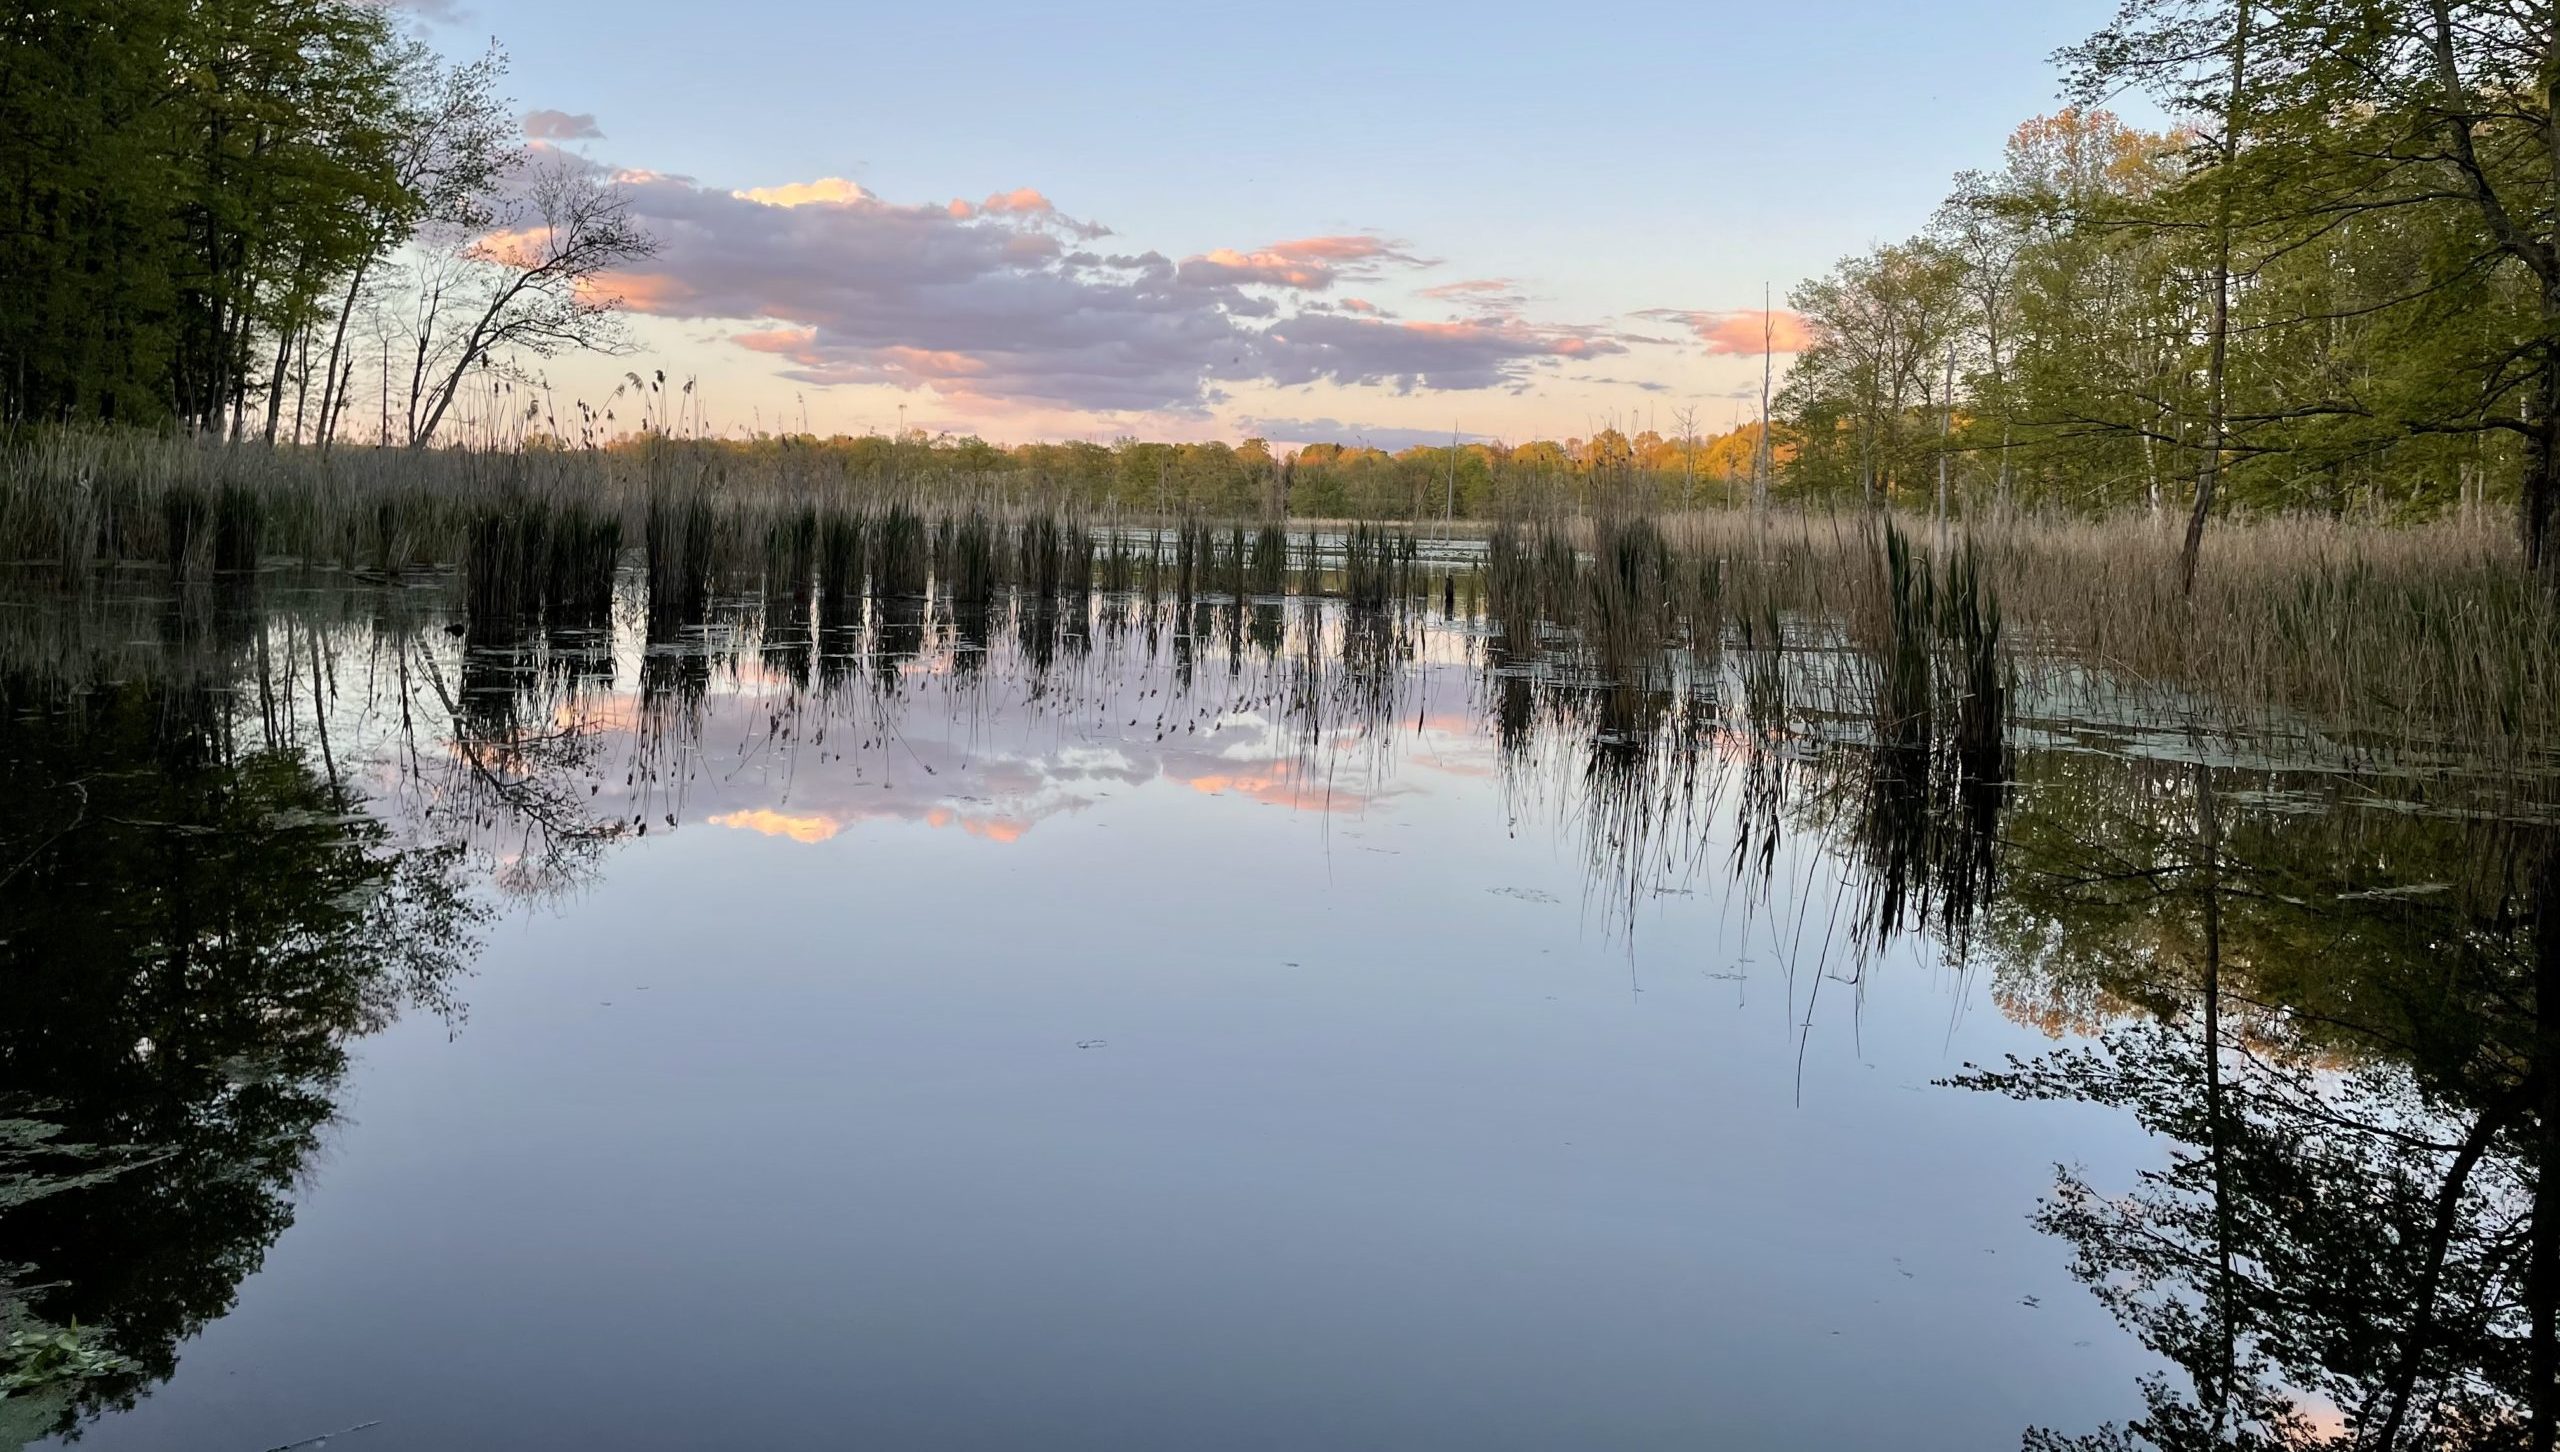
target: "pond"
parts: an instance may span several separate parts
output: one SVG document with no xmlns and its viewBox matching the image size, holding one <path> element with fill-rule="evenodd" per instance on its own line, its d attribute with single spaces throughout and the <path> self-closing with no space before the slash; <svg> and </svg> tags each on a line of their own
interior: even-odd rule
<svg viewBox="0 0 2560 1452">
<path fill-rule="evenodd" d="M 1894 666 L 1839 622 L 1796 620 L 1677 646 L 1631 677 L 1559 630 L 1526 640 L 1468 577 L 1376 610 L 1300 596 L 869 599 L 848 613 L 731 589 L 685 620 L 651 619 L 627 570 L 605 619 L 469 618 L 454 583 L 271 571 L 184 589 L 140 573 L 60 596 L 19 581 L 0 637 L 0 1249 L 23 1389 L 0 1403 L 8 1445 L 163 1448 L 1239 1447 L 1980 1448 L 2125 1422 L 2423 1433 L 2526 1416 L 2546 1301 L 2516 1228 L 2540 1192 L 2537 974 L 2553 975 L 2548 831 L 2506 784 L 2278 723 L 2231 724 L 2084 673 L 2034 671 L 1989 739 L 1875 707 Z"/>
</svg>

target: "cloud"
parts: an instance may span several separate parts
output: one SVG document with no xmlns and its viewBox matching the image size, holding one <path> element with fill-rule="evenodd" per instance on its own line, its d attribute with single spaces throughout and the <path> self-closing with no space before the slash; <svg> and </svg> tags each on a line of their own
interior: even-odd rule
<svg viewBox="0 0 2560 1452">
<path fill-rule="evenodd" d="M 1206 287 L 1260 285 L 1312 292 L 1325 290 L 1344 278 L 1375 278 L 1390 266 L 1422 269 L 1436 264 L 1414 255 L 1398 244 L 1366 233 L 1303 238 L 1277 243 L 1248 252 L 1222 248 L 1185 259 L 1177 269 L 1176 278 L 1187 285 Z"/>
<path fill-rule="evenodd" d="M 1036 220 L 1082 240 L 1092 241 L 1111 235 L 1111 228 L 1068 217 L 1058 211 L 1046 196 L 1035 189 L 1025 187 L 991 195 L 975 205 L 957 198 L 947 204 L 946 211 L 956 220 L 966 220 L 974 216 Z"/>
<path fill-rule="evenodd" d="M 1459 280 L 1420 290 L 1419 296 L 1464 306 L 1485 314 L 1500 316 L 1516 316 L 1531 300 L 1517 280 L 1497 277 Z"/>
<path fill-rule="evenodd" d="M 712 825 L 754 832 L 761 835 L 786 838 L 800 843 L 813 843 L 830 840 L 842 830 L 843 822 L 837 817 L 823 813 L 803 814 L 787 814 L 767 808 L 753 808 L 711 815 L 703 819 Z"/>
<path fill-rule="evenodd" d="M 1500 318 L 1435 323 L 1284 308 L 1287 299 L 1348 277 L 1429 265 L 1399 243 L 1367 234 L 1299 238 L 1246 252 L 1210 253 L 1178 263 L 1155 251 L 1103 251 L 1107 228 L 1064 215 L 1042 194 L 1026 187 L 972 203 L 896 204 L 840 177 L 731 191 L 658 172 L 618 172 L 635 216 L 660 245 L 648 263 L 599 279 L 594 290 L 643 315 L 749 323 L 734 345 L 781 360 L 786 378 L 806 385 L 875 384 L 928 389 L 954 403 L 1204 416 L 1239 384 L 1384 384 L 1402 391 L 1520 386 L 1554 363 L 1625 350 L 1602 329 Z"/>
<path fill-rule="evenodd" d="M 1584 359 L 1626 352 L 1625 344 L 1597 327 L 1533 324 L 1513 319 L 1482 318 L 1468 321 L 1393 321 L 1341 315 L 1302 315 L 1274 325 L 1267 333 L 1269 378 L 1284 385 L 1328 381 L 1349 384 L 1381 384 L 1406 393 L 1418 388 L 1471 390 L 1525 381 L 1529 363 Z"/>
<path fill-rule="evenodd" d="M 1755 355 L 1764 350 L 1764 318 L 1771 352 L 1800 353 L 1814 341 L 1810 326 L 1802 316 L 1786 309 L 1768 313 L 1756 310 L 1708 311 L 1651 308 L 1636 315 L 1652 321 L 1677 323 L 1688 328 L 1711 355 Z"/>
<path fill-rule="evenodd" d="M 425 21 L 440 23 L 454 23 L 464 18 L 464 12 L 456 0 L 360 0 L 360 2 L 384 9 L 399 11 L 414 15 Z"/>
<path fill-rule="evenodd" d="M 1307 418 L 1240 416 L 1233 421 L 1233 427 L 1249 436 L 1282 443 L 1302 445 L 1328 443 L 1373 447 L 1391 453 L 1414 447 L 1446 447 L 1451 441 L 1450 431 L 1351 423 L 1329 417 Z M 1487 436 L 1462 432 L 1456 436 L 1460 443 L 1487 442 Z"/>
<path fill-rule="evenodd" d="M 871 195 L 857 183 L 838 177 L 825 177 L 810 182 L 744 189 L 732 194 L 738 198 L 768 206 L 786 208 L 826 204 L 855 204 L 870 199 Z"/>
<path fill-rule="evenodd" d="M 523 117 L 523 133 L 530 140 L 551 142 L 602 139 L 604 135 L 592 113 L 571 113 L 550 109 L 534 109 Z"/>
</svg>

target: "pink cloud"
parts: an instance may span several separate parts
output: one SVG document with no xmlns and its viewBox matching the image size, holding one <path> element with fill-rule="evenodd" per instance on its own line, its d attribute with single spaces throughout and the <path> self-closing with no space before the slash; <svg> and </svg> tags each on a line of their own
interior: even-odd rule
<svg viewBox="0 0 2560 1452">
<path fill-rule="evenodd" d="M 523 133 L 531 141 L 553 141 L 602 139 L 603 135 L 593 113 L 570 113 L 549 109 L 534 109 L 523 117 Z"/>
<path fill-rule="evenodd" d="M 1651 309 L 1637 315 L 1651 320 L 1678 323 L 1688 328 L 1711 355 L 1756 355 L 1763 351 L 1765 318 L 1770 352 L 1799 354 L 1814 341 L 1810 326 L 1802 316 L 1787 309 L 1766 313 L 1757 310 L 1711 311 Z"/>
<path fill-rule="evenodd" d="M 1367 233 L 1308 237 L 1275 243 L 1250 251 L 1221 248 L 1183 260 L 1176 273 L 1183 283 L 1199 286 L 1269 286 L 1309 292 L 1325 290 L 1345 277 L 1374 277 L 1390 266 L 1419 268 L 1434 265 L 1390 241 Z"/>
<path fill-rule="evenodd" d="M 972 203 L 893 203 L 842 177 L 728 191 L 681 177 L 634 170 L 617 173 L 635 215 L 659 246 L 649 262 L 597 280 L 592 290 L 644 315 L 750 322 L 734 345 L 781 361 L 785 379 L 814 386 L 867 383 L 925 389 L 976 412 L 1032 408 L 1206 418 L 1236 384 L 1386 383 L 1402 391 L 1521 386 L 1544 364 L 1624 351 L 1616 338 L 1596 328 L 1491 316 L 1444 324 L 1388 321 L 1369 302 L 1340 313 L 1311 300 L 1290 311 L 1272 292 L 1312 294 L 1348 278 L 1430 265 L 1398 242 L 1366 233 L 1301 237 L 1246 252 L 1223 250 L 1178 263 L 1158 252 L 1105 252 L 1089 245 L 1108 229 L 1062 215 L 1046 195 L 1026 187 Z"/>
<path fill-rule="evenodd" d="M 1470 307 L 1482 313 L 1506 315 L 1518 312 L 1530 299 L 1515 279 L 1497 277 L 1459 280 L 1420 290 L 1420 296 Z"/>
<path fill-rule="evenodd" d="M 1055 206 L 1037 189 L 1025 187 L 989 196 L 982 204 L 983 210 L 995 213 L 1032 214 L 1055 213 Z"/>
<path fill-rule="evenodd" d="M 1274 379 L 1283 383 L 1329 381 L 1357 384 L 1387 384 L 1404 393 L 1418 389 L 1476 389 L 1522 381 L 1525 366 L 1541 360 L 1581 359 L 1626 352 L 1626 345 L 1599 328 L 1569 325 L 1541 325 L 1510 318 L 1482 318 L 1464 321 L 1391 321 L 1351 316 L 1306 314 L 1273 326 L 1267 336 L 1276 343 Z"/>
<path fill-rule="evenodd" d="M 1329 287 L 1334 279 L 1333 270 L 1319 261 L 1294 259 L 1275 251 L 1243 253 L 1230 249 L 1219 249 L 1184 260 L 1179 274 L 1184 281 L 1210 285 L 1268 285 L 1313 292 Z"/>
</svg>

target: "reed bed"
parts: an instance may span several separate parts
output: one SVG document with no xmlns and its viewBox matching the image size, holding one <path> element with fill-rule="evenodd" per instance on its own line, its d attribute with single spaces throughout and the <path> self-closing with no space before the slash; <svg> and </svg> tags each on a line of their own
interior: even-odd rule
<svg viewBox="0 0 2560 1452">
<path fill-rule="evenodd" d="M 852 474 L 815 458 L 754 463 L 682 440 L 627 450 L 274 450 L 133 433 L 23 430 L 0 443 L 0 555 L 77 586 L 106 568 L 149 564 L 184 582 L 292 562 L 372 573 L 459 566 L 476 611 L 594 621 L 627 545 L 639 546 L 654 623 L 698 621 L 721 590 L 814 592 L 821 617 L 841 624 L 858 597 L 920 599 L 931 591 L 977 606 L 1015 589 L 1044 600 L 1095 588 L 1184 601 L 1335 593 L 1366 609 L 1459 594 L 1454 570 L 1435 575 L 1414 528 L 1089 515 L 1025 480 Z M 2349 737 L 2543 757 L 2560 748 L 2560 607 L 2522 568 L 2506 531 L 2474 517 L 2392 529 L 2323 519 L 2283 518 L 2218 522 L 2193 597 L 2179 592 L 2174 524 L 2140 515 L 2093 520 L 2030 516 L 1966 521 L 1954 530 L 1906 518 L 1905 583 L 1922 564 L 1943 584 L 1959 568 L 2001 650 L 2038 690 L 2088 674 L 2207 701 L 2221 713 L 2303 721 Z M 1825 621 L 1859 644 L 1893 640 L 1899 590 L 1878 515 L 1724 511 L 1660 514 L 1599 490 L 1580 509 L 1494 524 L 1482 562 L 1487 612 L 1513 650 L 1556 628 L 1578 635 L 1603 673 L 1642 673 L 1660 648 L 1705 652 Z"/>
<path fill-rule="evenodd" d="M 2180 593 L 2175 525 L 2137 516 L 2094 520 L 2030 517 L 1938 529 L 1924 517 L 1770 513 L 1675 514 L 1654 521 L 1670 563 L 1644 567 L 1623 556 L 1629 525 L 1605 515 L 1496 526 L 1486 561 L 1490 608 L 1513 639 L 1535 619 L 1692 646 L 1745 633 L 1765 644 L 1787 628 L 1834 628 L 1863 649 L 1897 638 L 1911 572 L 1926 567 L 1940 582 L 1961 578 L 1955 636 L 1990 636 L 2027 695 L 2098 684 L 2146 691 L 2236 724 L 2316 729 L 2357 745 L 2445 750 L 2521 763 L 2560 754 L 2560 605 L 2523 569 L 2514 540 L 2491 524 L 2460 519 L 2391 529 L 2297 516 L 2218 525 L 2192 598 Z M 1617 599 L 1579 600 L 1581 572 L 1598 553 L 1617 556 L 1617 572 L 1657 570 L 1662 619 L 1630 620 Z M 1903 540 L 1899 567 L 1886 541 Z M 1979 650 L 1951 645 L 1959 662 Z"/>
</svg>

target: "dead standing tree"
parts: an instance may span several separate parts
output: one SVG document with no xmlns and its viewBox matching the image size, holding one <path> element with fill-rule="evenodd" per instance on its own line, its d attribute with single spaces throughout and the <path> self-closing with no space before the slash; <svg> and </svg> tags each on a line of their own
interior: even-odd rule
<svg viewBox="0 0 2560 1452">
<path fill-rule="evenodd" d="M 609 290 L 610 275 L 624 264 L 654 255 L 656 245 L 631 214 L 628 196 L 612 180 L 576 158 L 554 155 L 536 158 L 496 230 L 467 240 L 445 254 L 424 281 L 419 295 L 407 413 L 407 438 L 411 447 L 423 447 L 434 437 L 471 372 L 501 357 L 550 357 L 573 350 L 619 353 L 628 347 L 617 316 L 621 299 Z"/>
</svg>

